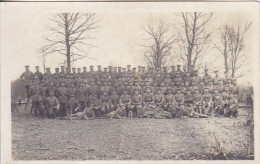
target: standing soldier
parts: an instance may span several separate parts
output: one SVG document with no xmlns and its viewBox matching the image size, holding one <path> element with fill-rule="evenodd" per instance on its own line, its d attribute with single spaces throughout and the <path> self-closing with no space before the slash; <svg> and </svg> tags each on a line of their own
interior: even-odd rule
<svg viewBox="0 0 260 164">
<path fill-rule="evenodd" d="M 44 108 L 43 101 L 41 94 L 41 89 L 37 82 L 38 81 L 33 81 L 33 83 L 29 90 L 29 95 L 31 98 L 32 102 L 31 115 L 34 108 L 34 113 L 36 117 L 39 113 L 40 114 L 45 116 L 45 112 Z"/>
<path fill-rule="evenodd" d="M 218 71 L 214 71 L 215 75 L 215 77 L 213 79 L 213 83 L 215 86 L 218 85 L 220 79 L 218 73 Z"/>
<path fill-rule="evenodd" d="M 176 112 L 176 116 L 178 117 L 182 117 L 183 115 L 183 111 L 185 110 L 184 103 L 185 99 L 184 94 L 181 93 L 181 89 L 180 86 L 177 90 L 177 94 L 175 95 L 176 105 L 177 110 Z"/>
<path fill-rule="evenodd" d="M 53 73 L 53 76 L 55 76 L 55 75 L 59 77 L 60 73 L 59 72 L 59 68 L 55 68 L 55 73 Z"/>
<path fill-rule="evenodd" d="M 41 81 L 43 77 L 43 75 L 39 70 L 39 66 L 35 66 L 36 72 L 35 71 L 34 76 L 37 75 L 39 80 Z"/>
<path fill-rule="evenodd" d="M 75 88 L 75 82 L 71 82 L 70 85 L 70 86 L 67 91 L 67 95 L 69 100 L 72 95 L 73 95 L 75 99 L 77 96 L 77 88 Z"/>
<path fill-rule="evenodd" d="M 62 66 L 61 67 L 60 75 L 63 76 L 65 75 L 65 68 L 66 67 Z"/>
<path fill-rule="evenodd" d="M 175 68 L 175 66 L 173 64 L 171 67 L 170 77 L 173 81 L 174 80 L 176 71 Z"/>
<path fill-rule="evenodd" d="M 179 73 L 180 77 L 182 73 L 181 69 L 181 65 L 177 65 L 177 68 L 176 73 Z"/>
<path fill-rule="evenodd" d="M 66 75 L 70 75 L 71 71 L 69 67 L 67 67 L 66 70 Z"/>
<path fill-rule="evenodd" d="M 191 79 L 192 83 L 192 85 L 196 84 L 200 84 L 201 80 L 200 76 L 198 74 L 198 70 L 196 70 L 194 71 L 194 75 Z"/>
<path fill-rule="evenodd" d="M 67 88 L 65 87 L 65 83 L 63 82 L 61 82 L 61 86 L 58 90 L 58 98 L 60 105 L 60 111 L 59 115 L 63 117 L 66 116 L 66 112 L 67 96 Z"/>
<path fill-rule="evenodd" d="M 176 76 L 174 80 L 174 84 L 178 87 L 180 87 L 181 86 L 183 82 L 181 76 L 180 78 L 180 73 L 178 72 L 177 71 Z"/>
<path fill-rule="evenodd" d="M 203 77 L 204 84 L 206 85 L 210 84 L 209 83 L 212 79 L 210 75 L 208 73 L 208 69 L 203 70 L 205 71 L 205 73 Z"/>
<path fill-rule="evenodd" d="M 46 70 L 46 75 L 47 75 L 49 80 L 53 79 L 52 78 L 52 74 L 51 71 L 49 67 L 47 67 Z"/>
<path fill-rule="evenodd" d="M 168 74 L 170 73 L 166 74 L 166 78 L 164 80 L 166 86 L 170 86 L 172 79 L 170 78 L 170 74 Z"/>
<path fill-rule="evenodd" d="M 24 83 L 25 81 L 25 86 L 27 97 L 27 101 L 29 101 L 29 89 L 32 83 L 33 75 L 33 73 L 29 70 L 29 66 L 27 64 L 25 67 L 26 71 L 22 73 L 22 76 L 21 74 L 20 78 Z"/>
<path fill-rule="evenodd" d="M 210 114 L 212 105 L 212 96 L 209 92 L 209 88 L 207 87 L 205 87 L 205 92 L 202 97 L 203 112 L 202 113 L 206 115 Z"/>
<path fill-rule="evenodd" d="M 104 113 L 103 109 L 102 108 L 102 101 L 101 103 L 100 99 L 98 99 L 96 94 L 94 93 L 93 93 L 90 99 L 90 110 L 93 110 L 95 114 L 94 117 L 99 117 L 103 115 Z"/>
</svg>

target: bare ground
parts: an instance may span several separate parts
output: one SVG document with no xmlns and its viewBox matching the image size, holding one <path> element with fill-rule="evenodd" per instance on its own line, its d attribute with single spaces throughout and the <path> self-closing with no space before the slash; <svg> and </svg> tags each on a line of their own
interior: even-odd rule
<svg viewBox="0 0 260 164">
<path fill-rule="evenodd" d="M 198 159 L 213 159 L 209 152 L 210 148 L 215 145 L 214 137 L 214 133 L 223 146 L 229 148 L 228 152 L 232 157 L 232 159 L 246 159 L 247 154 L 247 150 L 246 146 L 248 142 L 249 129 L 245 124 L 247 120 L 247 116 L 240 116 L 237 118 L 207 118 L 199 119 L 195 118 L 179 119 L 107 119 L 85 120 L 76 120 L 40 119 L 30 116 L 28 111 L 24 112 L 23 107 L 12 113 L 12 155 L 14 160 L 109 160 L 155 160 L 172 159 L 170 160 L 185 159 L 189 160 Z M 242 110 L 240 113 L 245 114 Z"/>
</svg>

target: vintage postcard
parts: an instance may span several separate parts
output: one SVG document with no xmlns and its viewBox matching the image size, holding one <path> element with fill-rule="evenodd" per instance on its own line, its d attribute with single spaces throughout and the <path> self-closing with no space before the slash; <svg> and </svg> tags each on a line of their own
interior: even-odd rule
<svg viewBox="0 0 260 164">
<path fill-rule="evenodd" d="M 17 163 L 119 163 L 123 162 L 186 163 L 259 163 L 260 134 L 259 127 L 259 9 L 259 3 L 254 2 L 85 2 L 2 2 L 1 7 L 1 159 L 2 164 Z"/>
</svg>

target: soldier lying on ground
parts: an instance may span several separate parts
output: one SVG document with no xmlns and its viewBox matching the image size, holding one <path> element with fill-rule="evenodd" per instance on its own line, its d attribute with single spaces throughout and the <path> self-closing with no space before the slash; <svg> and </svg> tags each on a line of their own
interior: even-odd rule
<svg viewBox="0 0 260 164">
<path fill-rule="evenodd" d="M 82 111 L 84 112 L 77 112 L 71 115 L 70 116 L 68 112 L 67 114 L 67 118 L 66 116 L 65 119 L 74 120 L 79 120 L 83 119 L 87 120 L 88 118 L 86 114 L 86 113 L 88 109 L 86 108 Z"/>
</svg>

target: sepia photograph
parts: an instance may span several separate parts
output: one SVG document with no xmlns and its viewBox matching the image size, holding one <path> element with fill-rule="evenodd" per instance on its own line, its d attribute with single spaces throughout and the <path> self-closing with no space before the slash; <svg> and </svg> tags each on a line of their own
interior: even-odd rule
<svg viewBox="0 0 260 164">
<path fill-rule="evenodd" d="M 150 160 L 174 162 L 195 160 L 204 162 L 213 160 L 230 161 L 241 160 L 253 163 L 259 160 L 259 93 L 259 4 L 255 2 L 204 2 L 199 3 L 185 2 L 40 2 L 3 2 L 1 7 L 1 142 L 3 163 L 51 161 L 108 161 L 114 160 L 123 161 Z"/>
</svg>

